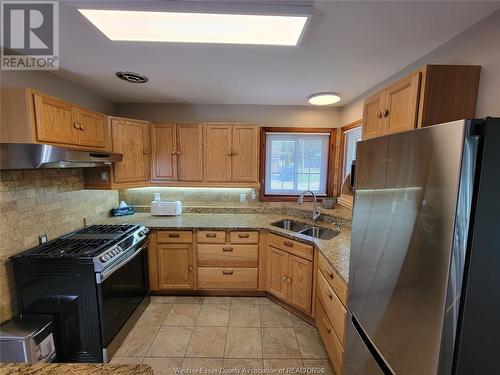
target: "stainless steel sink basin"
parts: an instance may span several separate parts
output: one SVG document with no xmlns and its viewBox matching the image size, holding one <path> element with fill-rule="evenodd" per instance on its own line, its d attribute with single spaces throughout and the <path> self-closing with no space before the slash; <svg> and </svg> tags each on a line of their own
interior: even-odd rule
<svg viewBox="0 0 500 375">
<path fill-rule="evenodd" d="M 299 232 L 301 234 L 309 236 L 315 238 L 327 240 L 327 239 L 331 239 L 335 237 L 339 234 L 339 231 L 334 229 L 318 227 L 310 227 L 306 229 Z"/>
<path fill-rule="evenodd" d="M 306 223 L 305 223 L 293 220 L 291 220 L 285 219 L 287 220 L 282 220 L 271 223 L 273 226 L 287 230 L 295 232 L 299 232 L 309 227 Z"/>
<path fill-rule="evenodd" d="M 339 234 L 338 230 L 334 229 L 312 226 L 306 223 L 293 220 L 285 219 L 271 223 L 273 226 L 308 236 L 315 238 L 322 239 L 329 239 L 333 238 Z"/>
</svg>

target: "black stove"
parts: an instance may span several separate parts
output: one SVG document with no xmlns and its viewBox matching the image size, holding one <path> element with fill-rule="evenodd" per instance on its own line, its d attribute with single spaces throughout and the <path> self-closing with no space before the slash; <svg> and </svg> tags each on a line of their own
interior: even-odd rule
<svg viewBox="0 0 500 375">
<path fill-rule="evenodd" d="M 61 362 L 106 362 L 117 348 L 125 336 L 121 331 L 130 329 L 130 322 L 143 308 L 148 293 L 147 242 L 148 229 L 139 225 L 123 224 L 125 225 L 92 225 L 67 234 L 28 250 L 11 258 L 13 265 L 20 309 L 21 313 L 33 313 L 33 306 L 48 305 L 47 301 L 72 300 L 78 305 L 78 336 L 79 349 L 63 358 L 57 358 Z"/>
<path fill-rule="evenodd" d="M 97 272 L 103 271 L 107 267 L 119 261 L 122 257 L 126 257 L 131 247 L 144 240 L 149 230 L 143 226 L 137 225 L 123 224 L 125 225 L 92 225 L 67 234 L 54 240 L 45 243 L 17 255 L 12 258 L 67 258 L 84 259 L 93 258 L 94 270 Z"/>
</svg>

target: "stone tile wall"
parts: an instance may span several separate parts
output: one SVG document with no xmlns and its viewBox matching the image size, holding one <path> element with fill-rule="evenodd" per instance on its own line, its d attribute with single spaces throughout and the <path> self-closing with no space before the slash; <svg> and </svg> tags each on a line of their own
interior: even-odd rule
<svg viewBox="0 0 500 375">
<path fill-rule="evenodd" d="M 0 321 L 7 319 L 17 312 L 16 299 L 13 275 L 9 257 L 32 247 L 38 245 L 38 235 L 45 233 L 49 236 L 49 240 L 83 226 L 85 219 L 88 225 L 109 215 L 109 210 L 118 204 L 118 191 L 83 190 L 83 169 L 48 169 L 46 170 L 28 170 L 0 171 Z"/>
</svg>

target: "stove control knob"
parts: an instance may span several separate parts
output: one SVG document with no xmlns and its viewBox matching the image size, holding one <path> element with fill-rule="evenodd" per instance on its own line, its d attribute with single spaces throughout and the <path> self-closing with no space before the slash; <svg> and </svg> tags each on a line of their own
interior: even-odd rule
<svg viewBox="0 0 500 375">
<path fill-rule="evenodd" d="M 103 262 L 105 262 L 109 260 L 109 256 L 106 254 L 107 255 L 104 255 L 99 259 Z"/>
<path fill-rule="evenodd" d="M 108 256 L 111 258 L 115 256 L 115 253 L 114 252 L 110 252 L 109 251 Z"/>
</svg>

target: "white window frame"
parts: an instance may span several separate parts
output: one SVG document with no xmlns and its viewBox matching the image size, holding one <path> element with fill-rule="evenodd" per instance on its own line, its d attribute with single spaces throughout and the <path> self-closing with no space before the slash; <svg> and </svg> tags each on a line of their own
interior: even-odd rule
<svg viewBox="0 0 500 375">
<path fill-rule="evenodd" d="M 272 140 L 283 139 L 295 140 L 306 137 L 324 137 L 323 148 L 324 156 L 321 161 L 320 174 L 320 190 L 314 192 L 319 196 L 327 196 L 328 192 L 328 175 L 330 171 L 328 170 L 329 162 L 329 149 L 331 133 L 327 132 L 266 132 L 265 157 L 264 179 L 265 183 L 263 187 L 265 196 L 298 196 L 302 191 L 297 189 L 297 170 L 294 171 L 294 189 L 271 190 L 272 175 L 271 170 L 272 156 L 270 150 Z M 294 162 L 296 168 L 297 166 L 298 162 Z"/>
</svg>

